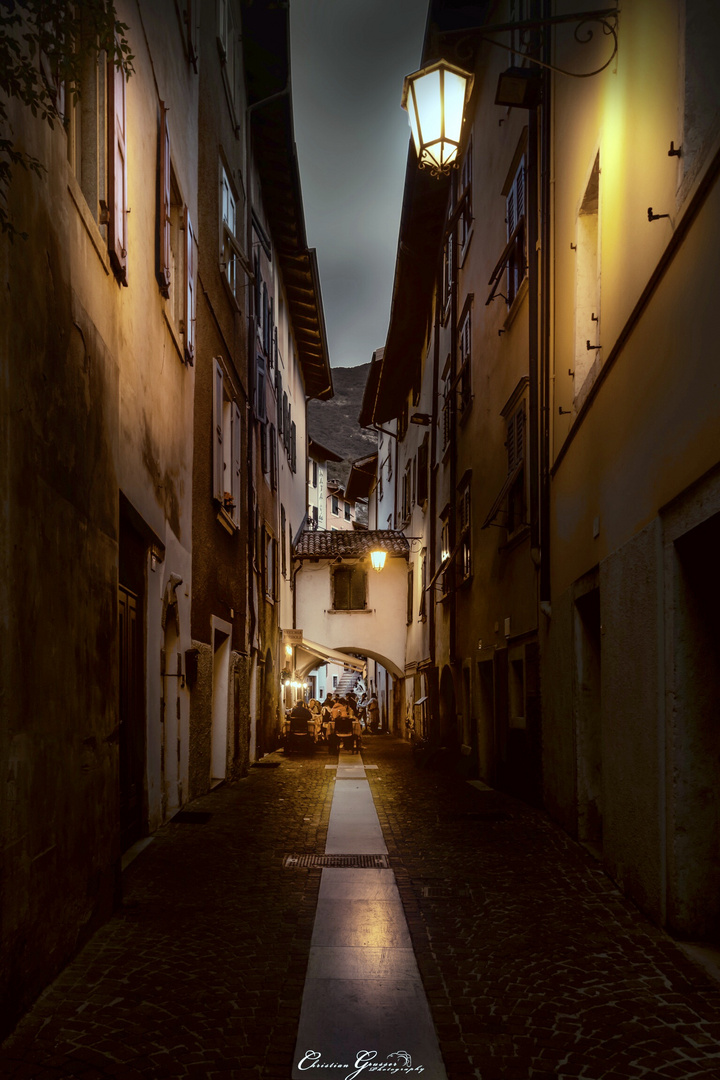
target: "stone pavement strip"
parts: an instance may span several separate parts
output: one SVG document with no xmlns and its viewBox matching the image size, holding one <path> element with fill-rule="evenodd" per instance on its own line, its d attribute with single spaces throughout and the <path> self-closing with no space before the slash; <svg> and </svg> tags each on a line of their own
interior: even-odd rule
<svg viewBox="0 0 720 1080">
<path fill-rule="evenodd" d="M 487 1080 L 620 1080 L 649 1077 L 720 1079 L 720 986 L 626 902 L 584 849 L 573 843 L 543 814 L 496 792 L 482 791 L 451 776 L 414 767 L 409 747 L 391 738 L 368 737 L 363 753 L 368 778 L 449 1078 Z M 278 768 L 253 768 L 247 778 L 195 801 L 190 808 L 212 814 L 205 824 L 168 823 L 123 874 L 123 905 L 46 991 L 0 1050 L 0 1077 L 15 1080 L 221 1078 L 225 1080 L 290 1079 L 322 870 L 283 864 L 284 855 L 324 853 L 335 778 L 326 753 L 307 758 L 275 756 Z"/>
</svg>

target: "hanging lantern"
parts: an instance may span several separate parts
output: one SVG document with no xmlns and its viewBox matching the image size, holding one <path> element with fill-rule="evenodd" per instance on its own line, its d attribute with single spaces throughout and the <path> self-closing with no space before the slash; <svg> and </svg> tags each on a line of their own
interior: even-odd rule
<svg viewBox="0 0 720 1080">
<path fill-rule="evenodd" d="M 387 555 L 387 552 L 383 550 L 375 550 L 370 553 L 371 564 L 373 569 L 378 572 L 382 571 L 384 567 Z"/>
<path fill-rule="evenodd" d="M 470 95 L 474 79 L 473 75 L 442 60 L 405 77 L 401 106 L 407 110 L 412 134 L 420 167 L 428 167 L 436 174 L 449 171 L 452 166 L 458 164 L 458 155 L 465 105 Z"/>
</svg>

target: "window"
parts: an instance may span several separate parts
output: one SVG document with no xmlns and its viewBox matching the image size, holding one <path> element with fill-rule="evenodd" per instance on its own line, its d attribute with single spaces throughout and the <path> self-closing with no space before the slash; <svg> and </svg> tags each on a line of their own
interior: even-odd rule
<svg viewBox="0 0 720 1080">
<path fill-rule="evenodd" d="M 317 531 L 319 524 L 319 511 L 317 506 L 312 506 L 312 529 Z"/>
<path fill-rule="evenodd" d="M 365 610 L 366 604 L 367 572 L 361 569 L 346 567 L 339 567 L 333 571 L 333 610 Z"/>
<path fill-rule="evenodd" d="M 266 385 L 265 359 L 259 350 L 256 357 L 256 375 L 255 398 L 255 411 L 256 415 L 261 422 L 265 422 L 267 418 Z"/>
<path fill-rule="evenodd" d="M 241 414 L 237 402 L 231 399 L 221 363 L 217 357 L 214 362 L 213 425 L 214 433 L 213 456 L 213 497 L 218 501 L 234 523 L 238 526 L 240 518 L 241 478 Z"/>
<path fill-rule="evenodd" d="M 443 383 L 443 401 L 442 424 L 442 447 L 443 451 L 447 450 L 451 442 L 453 421 L 453 394 L 449 369 L 449 357 L 446 367 L 446 373 Z"/>
<path fill-rule="evenodd" d="M 459 545 L 455 561 L 457 580 L 459 584 L 468 580 L 471 575 L 471 509 L 470 480 L 468 479 L 459 490 L 457 507 L 458 519 Z"/>
<path fill-rule="evenodd" d="M 429 434 L 426 433 L 418 449 L 417 462 L 417 502 L 421 505 L 427 502 L 428 496 L 429 447 Z"/>
<path fill-rule="evenodd" d="M 337 516 L 339 515 L 339 500 L 337 496 L 333 495 L 331 498 L 331 511 L 332 515 Z"/>
<path fill-rule="evenodd" d="M 195 238 L 188 209 L 183 203 L 175 173 L 172 167 L 168 119 L 168 111 L 161 100 L 160 105 L 160 202 L 158 222 L 158 262 L 157 275 L 161 293 L 168 301 L 167 316 L 176 333 L 184 338 L 184 361 L 194 364 L 196 329 L 196 263 Z"/>
<path fill-rule="evenodd" d="M 287 553 L 286 530 L 286 515 L 284 506 L 281 505 L 281 512 L 280 516 L 281 528 L 281 564 L 283 577 L 287 577 Z"/>
<path fill-rule="evenodd" d="M 351 507 L 349 503 L 345 501 L 344 506 L 344 519 L 347 521 L 351 521 Z"/>
<path fill-rule="evenodd" d="M 114 62 L 109 60 L 107 68 L 108 102 L 108 247 L 111 264 L 115 275 L 122 284 L 127 286 L 127 220 L 128 216 L 127 199 L 126 120 L 126 79 L 122 68 L 115 67 Z"/>
<path fill-rule="evenodd" d="M 220 260 L 222 272 L 233 296 L 239 300 L 243 282 L 238 268 L 242 258 L 242 250 L 238 239 L 239 231 L 242 227 L 243 212 L 241 202 L 238 198 L 224 165 L 220 163 L 220 199 L 221 215 Z"/>
<path fill-rule="evenodd" d="M 454 231 L 451 231 L 446 239 L 443 252 L 443 267 L 442 298 L 443 312 L 446 316 L 449 310 L 452 290 L 453 254 Z"/>
<path fill-rule="evenodd" d="M 464 415 L 472 402 L 471 383 L 471 312 L 468 308 L 461 322 L 459 333 L 459 353 L 460 369 L 457 380 L 457 387 L 459 395 L 460 415 Z"/>
<path fill-rule="evenodd" d="M 187 52 L 187 58 L 197 74 L 198 52 L 197 37 L 198 29 L 197 25 L 199 0 L 182 0 L 181 6 L 182 18 L 185 30 L 185 41 Z"/>
<path fill-rule="evenodd" d="M 418 618 L 423 622 L 426 618 L 426 600 L 427 578 L 427 549 L 423 548 L 420 554 L 420 592 L 418 612 Z"/>
<path fill-rule="evenodd" d="M 508 489 L 507 500 L 507 514 L 506 527 L 508 535 L 512 535 L 526 523 L 525 481 L 524 470 L 525 438 L 525 409 L 523 403 L 507 421 L 507 439 L 506 444 L 508 455 L 508 476 L 513 478 Z"/>
<path fill-rule="evenodd" d="M 290 440 L 290 425 L 291 407 L 288 402 L 288 397 L 286 392 L 283 392 L 283 403 L 282 407 L 283 415 L 282 423 L 283 441 L 286 452 L 289 450 Z"/>
<path fill-rule="evenodd" d="M 407 572 L 407 595 L 406 618 L 407 625 L 411 624 L 413 620 L 414 610 L 414 600 L 413 596 L 414 588 L 414 571 L 412 565 Z"/>
<path fill-rule="evenodd" d="M 278 596 L 277 553 L 277 542 L 268 528 L 266 526 L 264 541 L 264 582 L 266 598 L 272 601 L 276 600 Z"/>
<path fill-rule="evenodd" d="M 400 519 L 401 523 L 405 523 L 409 520 L 411 511 L 411 462 L 407 463 L 402 479 L 401 494 Z"/>
<path fill-rule="evenodd" d="M 576 223 L 575 276 L 576 291 L 575 300 L 575 351 L 573 380 L 575 395 L 579 392 L 592 367 L 599 350 L 600 338 L 600 271 L 598 219 L 600 174 L 598 153 L 595 159 L 579 210 Z"/>
<path fill-rule="evenodd" d="M 221 62 L 226 94 L 232 117 L 235 122 L 237 66 L 236 59 L 237 39 L 232 8 L 232 0 L 217 0 L 217 38 L 218 50 Z"/>
<path fill-rule="evenodd" d="M 507 304 L 511 305 L 526 274 L 525 245 L 525 219 L 526 185 L 525 160 L 523 155 L 506 199 L 506 213 L 508 248 L 507 269 Z"/>
<path fill-rule="evenodd" d="M 65 127 L 67 134 L 67 157 L 93 217 L 106 241 L 109 216 L 107 197 L 107 182 L 106 169 L 107 151 L 111 145 L 108 135 L 108 124 L 112 116 L 107 102 L 109 66 L 106 51 L 83 50 L 82 68 L 77 95 L 74 87 L 59 87 L 58 107 L 65 110 Z M 43 71 L 48 82 L 57 82 L 47 64 L 43 64 Z"/>
<path fill-rule="evenodd" d="M 295 473 L 297 469 L 297 459 L 296 436 L 296 424 L 291 421 L 290 443 L 289 462 L 291 471 Z"/>
<path fill-rule="evenodd" d="M 276 412 L 278 437 L 282 439 L 283 433 L 283 401 L 282 378 L 279 368 L 276 368 L 275 377 Z"/>
<path fill-rule="evenodd" d="M 441 532 L 441 551 L 440 556 L 442 564 L 447 564 L 451 554 L 450 545 L 450 526 L 449 517 L 445 517 L 443 521 Z M 443 594 L 448 594 L 450 587 L 449 575 L 450 569 L 449 567 L 442 573 L 442 590 Z M 450 513 L 448 507 L 444 513 Z"/>
<path fill-rule="evenodd" d="M 316 489 L 318 485 L 318 466 L 316 461 L 312 461 L 312 487 Z"/>
<path fill-rule="evenodd" d="M 459 222 L 459 239 L 461 260 L 465 256 L 472 232 L 473 219 L 472 200 L 472 157 L 473 147 L 471 138 L 461 167 L 460 182 L 460 196 L 463 201 Z"/>
<path fill-rule="evenodd" d="M 278 482 L 278 458 L 276 430 L 274 425 L 270 423 L 268 436 L 269 446 L 269 472 L 270 484 L 272 491 L 277 490 Z"/>
</svg>

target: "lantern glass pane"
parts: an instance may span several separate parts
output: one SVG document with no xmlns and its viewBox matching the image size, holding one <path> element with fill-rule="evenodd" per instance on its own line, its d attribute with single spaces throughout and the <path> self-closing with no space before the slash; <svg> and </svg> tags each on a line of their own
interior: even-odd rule
<svg viewBox="0 0 720 1080">
<path fill-rule="evenodd" d="M 444 134 L 447 139 L 456 144 L 460 141 L 466 85 L 467 80 L 462 76 L 446 71 L 444 75 L 444 97 L 445 119 Z"/>
<path fill-rule="evenodd" d="M 407 106 L 408 116 L 412 135 L 418 157 L 420 156 L 421 148 L 421 142 L 418 127 L 415 98 L 412 87 L 408 96 Z"/>
<path fill-rule="evenodd" d="M 422 143 L 426 145 L 434 142 L 442 136 L 442 129 L 440 77 L 440 72 L 436 70 L 415 80 L 413 86 L 418 109 L 419 131 Z"/>
</svg>

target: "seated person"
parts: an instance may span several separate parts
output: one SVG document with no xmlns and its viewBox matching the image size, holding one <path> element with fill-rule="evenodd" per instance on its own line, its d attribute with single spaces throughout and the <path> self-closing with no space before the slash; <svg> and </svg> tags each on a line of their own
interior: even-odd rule
<svg viewBox="0 0 720 1080">
<path fill-rule="evenodd" d="M 298 697 L 297 702 L 289 714 L 290 728 L 290 733 L 308 734 L 308 723 L 312 718 L 312 714 L 305 704 L 302 697 Z"/>
<path fill-rule="evenodd" d="M 337 704 L 333 707 L 332 714 L 334 725 L 336 739 L 351 738 L 353 734 L 352 725 L 352 716 L 351 711 L 345 699 L 341 698 Z"/>
</svg>

